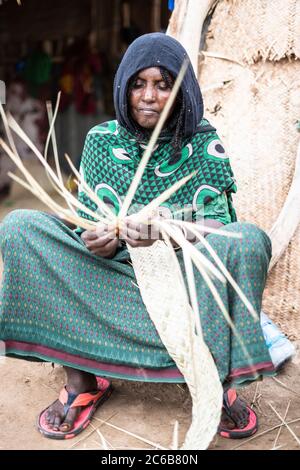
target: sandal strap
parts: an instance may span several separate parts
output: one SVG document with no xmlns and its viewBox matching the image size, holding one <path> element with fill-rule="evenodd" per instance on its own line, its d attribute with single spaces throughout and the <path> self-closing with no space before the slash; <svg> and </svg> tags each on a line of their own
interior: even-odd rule
<svg viewBox="0 0 300 470">
<path fill-rule="evenodd" d="M 67 411 L 71 408 L 78 407 L 87 406 L 97 401 L 101 395 L 105 392 L 102 390 L 95 391 L 76 394 L 71 393 L 66 390 L 65 386 L 61 391 L 59 396 L 59 400 Z"/>
<path fill-rule="evenodd" d="M 223 404 L 225 408 L 225 409 L 230 411 L 230 408 L 237 398 L 237 394 L 235 389 L 228 389 L 223 395 Z"/>
<path fill-rule="evenodd" d="M 71 405 L 71 408 L 77 407 L 86 406 L 90 405 L 94 403 L 103 395 L 104 391 L 103 390 L 99 390 L 97 391 L 89 392 L 78 394 L 77 396 Z"/>
</svg>

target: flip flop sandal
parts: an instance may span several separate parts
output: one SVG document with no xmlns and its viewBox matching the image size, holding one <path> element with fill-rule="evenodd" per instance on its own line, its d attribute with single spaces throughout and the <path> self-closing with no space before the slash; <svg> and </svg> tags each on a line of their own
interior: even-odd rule
<svg viewBox="0 0 300 470">
<path fill-rule="evenodd" d="M 96 377 L 97 381 L 97 390 L 91 392 L 76 394 L 68 393 L 65 387 L 61 390 L 59 397 L 59 401 L 63 404 L 65 416 L 66 416 L 70 408 L 78 407 L 82 407 L 82 408 L 73 425 L 72 429 L 65 432 L 57 430 L 57 431 L 49 427 L 46 418 L 46 414 L 49 408 L 57 402 L 57 400 L 54 402 L 40 413 L 37 424 L 38 429 L 45 437 L 55 439 L 70 439 L 76 436 L 87 427 L 98 406 L 102 404 L 107 399 L 108 399 L 112 392 L 112 388 L 111 384 L 107 379 Z"/>
<path fill-rule="evenodd" d="M 258 429 L 258 420 L 257 416 L 253 410 L 247 405 L 247 408 L 249 413 L 248 420 L 248 424 L 242 429 L 237 427 L 233 429 L 228 428 L 220 423 L 218 430 L 218 434 L 225 438 L 238 439 L 249 437 L 256 433 Z M 231 407 L 232 405 L 238 397 L 235 389 L 231 389 L 224 393 L 223 406 L 226 413 L 231 419 L 234 423 L 233 413 L 231 411 Z"/>
</svg>

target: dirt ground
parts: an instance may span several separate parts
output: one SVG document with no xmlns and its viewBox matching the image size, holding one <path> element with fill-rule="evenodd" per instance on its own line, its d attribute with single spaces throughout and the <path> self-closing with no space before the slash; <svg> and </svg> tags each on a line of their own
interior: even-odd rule
<svg viewBox="0 0 300 470">
<path fill-rule="evenodd" d="M 173 384 L 147 384 L 114 380 L 114 392 L 109 400 L 97 410 L 91 425 L 76 438 L 69 441 L 54 441 L 42 437 L 36 429 L 36 420 L 39 412 L 56 399 L 60 390 L 64 383 L 64 373 L 61 367 L 43 363 L 32 363 L 16 359 L 0 358 L 1 385 L 0 390 L 0 449 L 47 449 L 51 450 L 70 449 L 104 449 L 102 435 L 110 449 L 153 449 L 157 445 L 171 449 L 174 425 L 177 419 L 179 426 L 179 445 L 183 443 L 184 437 L 191 421 L 191 403 L 188 391 L 185 386 Z M 289 450 L 299 450 L 300 442 L 300 341 L 295 343 L 297 350 L 297 355 L 281 372 L 276 378 L 269 378 L 243 389 L 241 394 L 254 408 L 258 415 L 260 424 L 258 433 L 249 440 L 229 440 L 216 436 L 209 449 L 222 450 L 236 449 L 247 450 L 272 449 L 276 440 L 276 449 Z M 20 188 L 14 186 L 11 196 L 0 204 L 0 221 L 7 212 L 17 208 L 45 209 L 42 205 Z M 280 437 L 276 439 L 281 420 L 273 409 L 282 417 L 286 416 L 286 420 L 291 426 L 281 428 Z M 124 430 L 139 436 L 139 438 L 126 434 Z M 40 172 L 38 168 L 32 167 L 33 173 Z M 47 180 L 39 179 L 47 187 Z M 115 429 L 112 425 L 122 429 Z"/>
</svg>

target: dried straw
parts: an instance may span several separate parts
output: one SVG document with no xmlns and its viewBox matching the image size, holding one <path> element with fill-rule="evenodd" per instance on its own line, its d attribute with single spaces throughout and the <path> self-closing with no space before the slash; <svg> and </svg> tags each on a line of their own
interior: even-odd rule
<svg viewBox="0 0 300 470">
<path fill-rule="evenodd" d="M 279 448 L 277 447 L 277 443 L 281 433 L 282 427 L 280 427 L 277 434 L 273 444 L 272 450 Z M 290 406 L 291 400 L 289 400 L 285 413 L 283 420 L 286 421 L 286 419 L 288 412 Z"/>
<path fill-rule="evenodd" d="M 245 440 L 234 447 L 229 450 L 235 450 L 241 447 L 247 443 L 262 436 L 279 428 L 282 428 L 284 425 L 284 423 L 280 423 L 282 424 L 276 425 L 274 426 L 249 438 Z M 297 422 L 300 422 L 300 418 L 296 418 L 286 423 L 288 425 L 293 424 Z"/>
<path fill-rule="evenodd" d="M 294 438 L 300 447 L 300 441 L 299 439 L 294 432 L 290 427 L 287 422 L 286 422 L 284 418 L 281 417 L 281 416 L 272 405 L 270 402 L 269 405 L 274 412 L 281 421 L 283 425 L 287 428 L 290 433 Z"/>
<path fill-rule="evenodd" d="M 174 426 L 173 436 L 172 440 L 172 444 L 171 449 L 174 450 L 178 450 L 178 434 L 179 424 L 177 420 L 176 419 Z"/>
<path fill-rule="evenodd" d="M 272 380 L 279 384 L 282 387 L 291 392 L 295 394 L 296 394 L 299 398 L 300 394 L 291 388 L 289 387 L 277 378 L 276 377 L 272 377 Z"/>
<path fill-rule="evenodd" d="M 118 426 L 114 425 L 99 418 L 95 417 L 94 418 L 94 419 L 104 424 L 126 434 L 139 440 L 143 442 L 148 444 L 157 449 L 163 450 L 167 450 L 167 449 L 159 444 L 149 440 L 143 437 L 138 435 Z"/>
</svg>

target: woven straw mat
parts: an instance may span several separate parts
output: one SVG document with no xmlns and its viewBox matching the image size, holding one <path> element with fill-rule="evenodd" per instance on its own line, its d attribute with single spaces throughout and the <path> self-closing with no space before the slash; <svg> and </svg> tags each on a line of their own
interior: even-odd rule
<svg viewBox="0 0 300 470">
<path fill-rule="evenodd" d="M 223 390 L 214 361 L 201 335 L 200 338 L 195 332 L 194 314 L 189 304 L 182 276 L 177 259 L 173 251 L 163 241 L 158 241 L 149 248 L 129 248 L 132 261 L 138 283 L 144 303 L 151 318 L 154 323 L 162 341 L 184 377 L 190 391 L 193 403 L 192 418 L 192 423 L 187 433 L 182 449 L 194 449 L 199 450 L 206 449 L 212 440 L 217 430 L 221 415 Z"/>
</svg>

